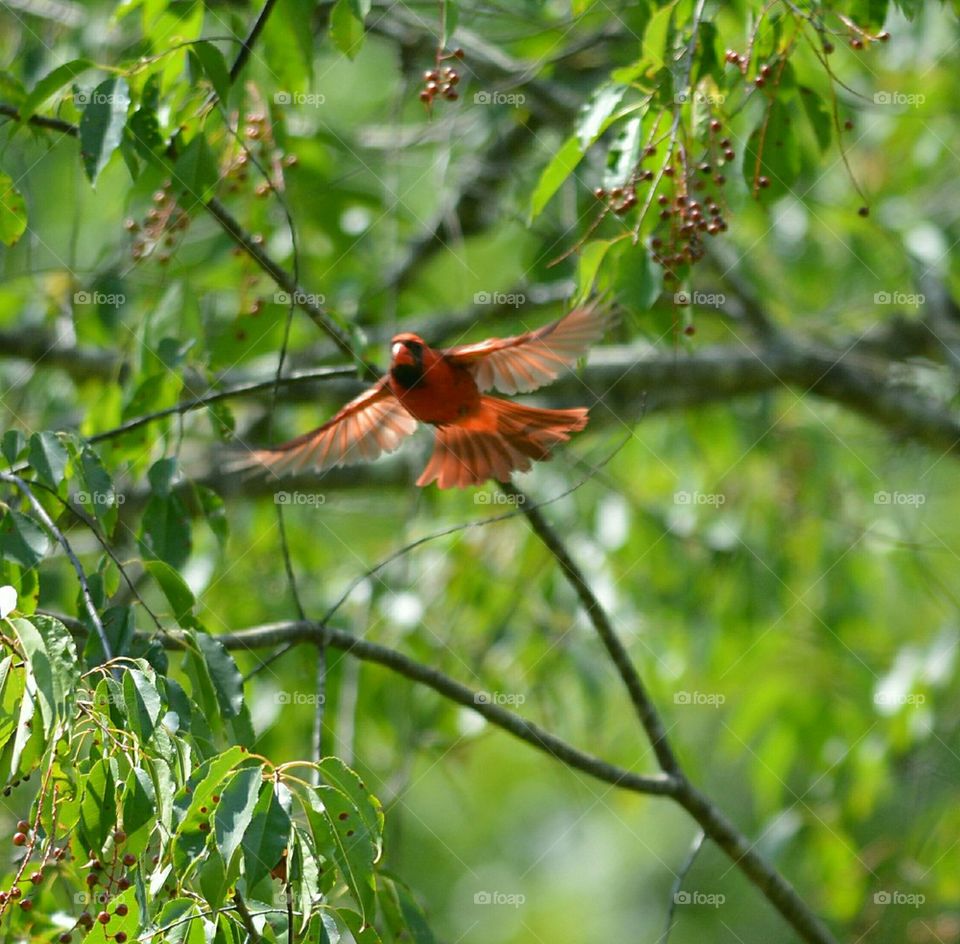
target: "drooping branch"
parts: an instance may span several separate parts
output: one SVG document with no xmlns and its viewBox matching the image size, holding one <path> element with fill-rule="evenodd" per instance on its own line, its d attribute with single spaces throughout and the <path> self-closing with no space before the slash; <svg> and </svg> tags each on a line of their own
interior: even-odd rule
<svg viewBox="0 0 960 944">
<path fill-rule="evenodd" d="M 692 816 L 705 832 L 747 876 L 804 940 L 816 944 L 835 944 L 833 936 L 785 878 L 758 853 L 754 845 L 729 821 L 716 804 L 692 785 L 670 746 L 662 719 L 627 651 L 618 637 L 610 619 L 560 537 L 536 505 L 528 504 L 525 495 L 510 482 L 500 486 L 505 493 L 516 499 L 530 526 L 556 560 L 578 597 L 628 691 L 631 701 L 660 764 L 671 785 L 670 795 Z"/>
<path fill-rule="evenodd" d="M 321 636 L 327 646 L 347 653 L 361 660 L 381 665 L 402 676 L 433 689 L 446 698 L 483 716 L 487 721 L 567 765 L 605 782 L 639 793 L 665 795 L 673 788 L 671 780 L 663 775 L 645 776 L 634 773 L 579 750 L 530 721 L 489 700 L 483 693 L 474 690 L 432 667 L 416 661 L 394 649 L 355 636 L 343 630 L 307 620 L 280 622 L 217 635 L 218 641 L 231 651 L 245 651 L 274 647 L 291 642 L 307 642 L 315 645 Z M 166 647 L 182 646 L 183 634 L 175 631 L 160 641 Z"/>
</svg>

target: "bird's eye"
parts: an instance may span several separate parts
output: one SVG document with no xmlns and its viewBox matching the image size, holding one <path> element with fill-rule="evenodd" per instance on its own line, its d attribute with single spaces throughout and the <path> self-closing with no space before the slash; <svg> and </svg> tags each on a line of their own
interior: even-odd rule
<svg viewBox="0 0 960 944">
<path fill-rule="evenodd" d="M 413 352 L 421 351 L 422 346 L 420 342 L 411 340 L 404 342 L 408 348 Z"/>
</svg>

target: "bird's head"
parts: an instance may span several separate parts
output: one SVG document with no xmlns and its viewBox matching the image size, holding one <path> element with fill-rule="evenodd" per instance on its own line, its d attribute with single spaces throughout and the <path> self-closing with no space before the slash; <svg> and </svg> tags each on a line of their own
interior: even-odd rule
<svg viewBox="0 0 960 944">
<path fill-rule="evenodd" d="M 425 342 L 418 336 L 412 333 L 400 333 L 393 338 L 391 344 L 391 369 L 398 367 L 416 368 L 418 370 L 422 369 L 424 351 L 426 347 Z"/>
</svg>

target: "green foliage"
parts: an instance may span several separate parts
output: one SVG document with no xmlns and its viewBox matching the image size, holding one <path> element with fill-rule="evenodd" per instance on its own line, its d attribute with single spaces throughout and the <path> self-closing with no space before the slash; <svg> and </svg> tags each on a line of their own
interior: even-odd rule
<svg viewBox="0 0 960 944">
<path fill-rule="evenodd" d="M 350 379 L 271 386 L 282 348 L 285 370 L 383 360 L 390 335 L 408 328 L 444 344 L 526 331 L 599 294 L 618 310 L 595 365 L 536 395 L 555 406 L 591 406 L 589 429 L 521 482 L 561 533 L 599 593 L 663 715 L 686 769 L 843 939 L 951 940 L 959 884 L 958 743 L 955 447 L 922 445 L 931 417 L 956 422 L 957 174 L 956 22 L 946 5 L 861 1 L 838 4 L 569 3 L 377 5 L 362 0 L 278 1 L 235 82 L 230 70 L 262 7 L 243 3 L 89 0 L 76 27 L 45 7 L 2 22 L 0 248 L 0 452 L 75 551 L 111 653 L 109 659 L 62 543 L 13 480 L 0 482 L 0 587 L 18 603 L 0 622 L 0 827 L 30 821 L 29 843 L 0 858 L 0 926 L 8 939 L 47 944 L 57 939 L 238 944 L 249 939 L 243 906 L 265 941 L 314 941 L 552 940 L 656 938 L 694 826 L 664 800 L 643 801 L 567 771 L 424 688 L 328 648 L 323 690 L 309 644 L 273 660 L 274 646 L 243 651 L 221 634 L 332 609 L 331 625 L 405 652 L 612 763 L 649 773 L 654 763 L 575 595 L 519 515 L 436 538 L 370 572 L 409 541 L 516 509 L 493 487 L 448 494 L 413 487 L 423 441 L 413 437 L 400 457 L 293 485 L 228 475 L 239 446 L 277 442 L 319 424 L 359 389 Z M 672 941 L 783 940 L 788 931 L 709 845 L 684 886 L 725 897 L 724 908 L 679 907 Z M 237 241 L 241 235 L 289 272 L 351 343 L 352 363 Z M 832 366 L 811 377 L 779 373 L 789 346 L 825 353 Z M 425 70 L 456 67 L 458 97 L 421 105 Z M 861 378 L 852 398 L 831 397 L 825 387 L 847 368 Z M 883 411 L 899 396 L 919 406 L 913 425 Z M 340 755 L 307 762 L 321 706 L 323 747 Z M 775 342 L 751 328 L 751 305 L 770 317 Z M 206 395 L 253 383 L 257 390 L 199 405 Z M 756 357 L 760 367 L 740 383 L 737 365 Z M 297 590 L 292 594 L 276 508 Z"/>
</svg>

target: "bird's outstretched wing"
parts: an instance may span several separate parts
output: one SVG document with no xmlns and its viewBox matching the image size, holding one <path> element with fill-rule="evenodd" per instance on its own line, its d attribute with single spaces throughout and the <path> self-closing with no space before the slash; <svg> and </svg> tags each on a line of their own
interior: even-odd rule
<svg viewBox="0 0 960 944">
<path fill-rule="evenodd" d="M 603 335 L 609 320 L 596 303 L 574 310 L 564 317 L 535 331 L 509 338 L 492 338 L 476 344 L 454 347 L 443 352 L 447 358 L 470 369 L 480 390 L 496 389 L 507 394 L 532 391 L 557 378 L 562 368 L 573 365 Z"/>
<path fill-rule="evenodd" d="M 327 423 L 290 441 L 269 449 L 255 451 L 243 464 L 250 470 L 262 466 L 276 474 L 302 472 L 307 469 L 323 470 L 375 459 L 381 454 L 395 451 L 405 437 L 413 433 L 418 422 L 407 412 L 387 386 L 387 379 L 383 379 L 348 403 Z"/>
</svg>

